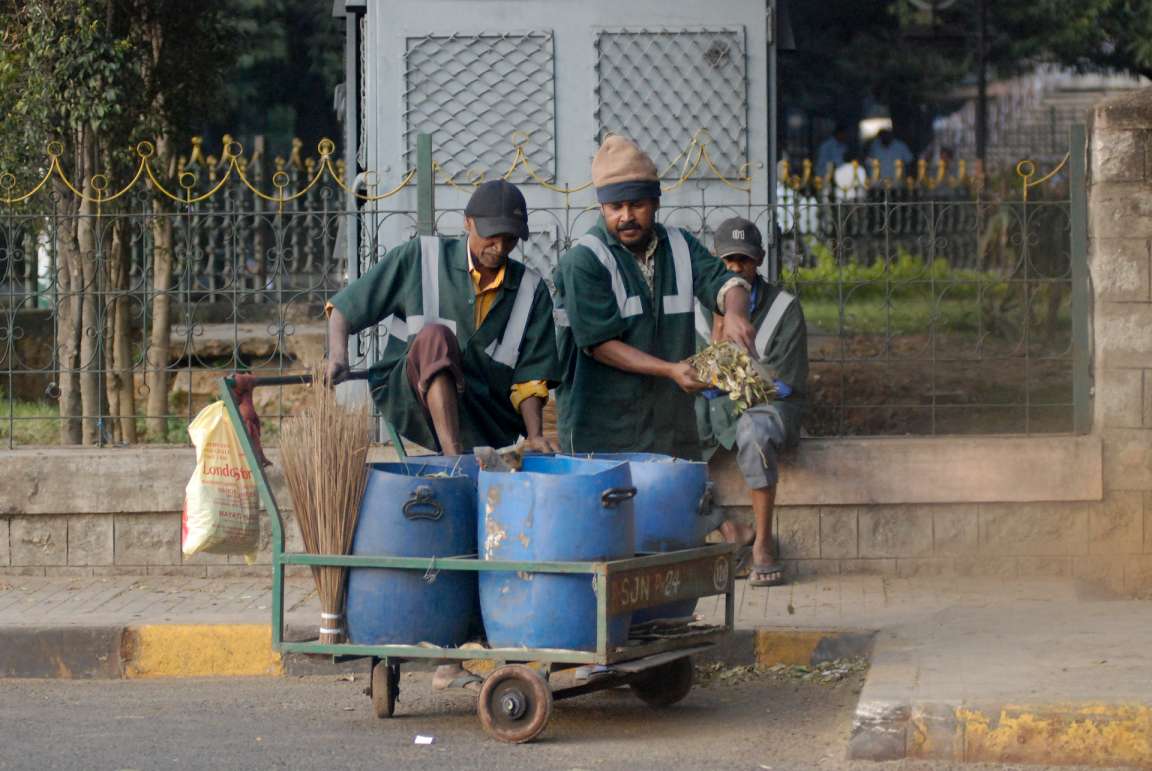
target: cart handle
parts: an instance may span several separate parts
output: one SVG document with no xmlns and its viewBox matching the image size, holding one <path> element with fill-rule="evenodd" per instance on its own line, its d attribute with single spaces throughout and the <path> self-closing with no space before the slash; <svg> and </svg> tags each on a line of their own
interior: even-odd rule
<svg viewBox="0 0 1152 771">
<path fill-rule="evenodd" d="M 300 375 L 264 376 L 251 378 L 253 388 L 259 387 L 272 386 L 305 385 L 312 383 L 313 376 L 308 374 Z M 366 380 L 368 376 L 368 370 L 357 370 L 348 372 L 342 382 L 357 380 Z"/>
</svg>

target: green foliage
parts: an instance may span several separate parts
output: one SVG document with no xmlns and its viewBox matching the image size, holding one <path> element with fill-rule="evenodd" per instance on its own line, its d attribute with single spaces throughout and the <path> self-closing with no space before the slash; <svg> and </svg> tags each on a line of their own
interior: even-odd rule
<svg viewBox="0 0 1152 771">
<path fill-rule="evenodd" d="M 226 0 L 201 0 L 193 7 L 176 0 L 28 0 L 21 4 L 0 4 L 0 22 L 4 44 L 0 51 L 0 111 L 6 118 L 0 126 L 0 167 L 21 173 L 44 158 L 47 141 L 57 139 L 64 143 L 64 159 L 68 159 L 80 134 L 89 134 L 104 151 L 102 166 L 114 162 L 113 153 L 125 157 L 138 140 L 181 134 L 210 110 L 224 70 L 231 60 L 229 39 L 224 30 Z"/>
<path fill-rule="evenodd" d="M 1007 283 L 995 272 L 952 268 L 944 258 L 929 262 L 900 248 L 894 258 L 865 264 L 849 261 L 839 262 L 828 246 L 814 241 L 809 247 L 816 258 L 816 266 L 800 267 L 785 277 L 785 283 L 804 300 L 865 302 L 874 304 L 878 301 L 923 300 L 945 295 L 949 300 L 970 300 L 1001 295 L 1007 290 Z"/>
</svg>

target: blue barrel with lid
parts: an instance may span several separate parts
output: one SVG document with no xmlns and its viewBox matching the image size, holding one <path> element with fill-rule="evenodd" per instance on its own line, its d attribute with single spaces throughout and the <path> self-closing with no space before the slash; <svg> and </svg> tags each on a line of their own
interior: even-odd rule
<svg viewBox="0 0 1152 771">
<path fill-rule="evenodd" d="M 476 501 L 474 480 L 441 464 L 413 461 L 372 464 L 359 515 L 351 554 L 406 557 L 449 557 L 476 554 Z M 355 568 L 349 570 L 345 616 L 349 642 L 356 644 L 416 644 L 424 642 L 442 646 L 458 646 L 466 641 L 478 613 L 478 599 L 475 573 L 462 571 L 443 571 L 429 575 L 419 570 Z"/>
<path fill-rule="evenodd" d="M 631 557 L 635 550 L 632 482 L 628 463 L 563 457 L 527 456 L 519 472 L 480 471 L 478 500 L 481 508 L 477 524 L 481 558 L 522 561 L 603 561 Z M 559 648 L 592 651 L 596 643 L 596 598 L 591 574 L 570 575 L 524 572 L 482 572 L 479 579 L 481 610 L 488 642 L 491 647 Z M 627 641 L 630 613 L 609 617 L 608 645 L 620 645 Z"/>
<path fill-rule="evenodd" d="M 717 526 L 711 515 L 711 492 L 707 463 L 685 460 L 659 453 L 598 453 L 580 457 L 604 460 L 627 461 L 630 466 L 633 485 L 638 489 L 635 501 L 636 545 L 638 552 L 668 552 L 698 547 L 705 544 L 707 534 Z M 697 604 L 695 599 L 673 602 L 633 612 L 632 623 L 637 624 L 660 618 L 681 618 L 691 616 Z"/>
</svg>

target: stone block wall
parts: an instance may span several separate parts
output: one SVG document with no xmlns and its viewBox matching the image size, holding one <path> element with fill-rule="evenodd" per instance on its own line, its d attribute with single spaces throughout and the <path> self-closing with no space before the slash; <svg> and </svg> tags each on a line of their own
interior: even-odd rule
<svg viewBox="0 0 1152 771">
<path fill-rule="evenodd" d="M 1119 492 L 1102 501 L 1027 503 L 985 503 L 839 506 L 784 506 L 777 509 L 775 527 L 779 552 L 790 576 L 861 573 L 910 578 L 932 576 L 1070 577 L 1087 580 L 1113 593 L 1128 596 L 1152 596 L 1152 494 Z"/>
<path fill-rule="evenodd" d="M 177 512 L 85 515 L 31 515 L 0 518 L 0 575 L 85 577 L 90 576 L 183 576 L 193 578 L 270 577 L 271 554 L 269 532 L 265 521 L 260 546 L 253 564 L 249 565 L 241 555 L 198 554 L 185 558 L 181 552 L 181 514 Z M 298 530 L 290 517 L 285 524 L 289 550 L 302 550 Z M 306 575 L 309 569 L 289 566 L 289 575 Z"/>
</svg>

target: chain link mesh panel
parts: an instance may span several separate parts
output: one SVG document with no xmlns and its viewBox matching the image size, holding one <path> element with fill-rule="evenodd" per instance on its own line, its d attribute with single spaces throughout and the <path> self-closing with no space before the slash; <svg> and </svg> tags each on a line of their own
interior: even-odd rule
<svg viewBox="0 0 1152 771">
<path fill-rule="evenodd" d="M 416 136 L 423 131 L 431 134 L 443 170 L 450 175 L 484 173 L 489 177 L 502 174 L 513 156 L 515 143 L 523 141 L 525 152 L 541 176 L 553 180 L 555 173 L 555 109 L 553 36 L 548 32 L 408 37 L 405 58 L 405 106 L 404 135 L 408 168 L 416 166 Z M 524 181 L 528 176 L 521 168 L 511 181 Z"/>
<path fill-rule="evenodd" d="M 641 29 L 602 30 L 596 33 L 596 116 L 599 140 L 608 132 L 619 132 L 634 139 L 670 178 L 678 175 L 676 168 L 669 168 L 701 128 L 708 131 L 709 152 L 721 174 L 727 177 L 736 176 L 748 161 L 746 52 L 744 29 L 731 28 Z M 709 176 L 710 172 L 702 169 L 700 176 Z"/>
</svg>

